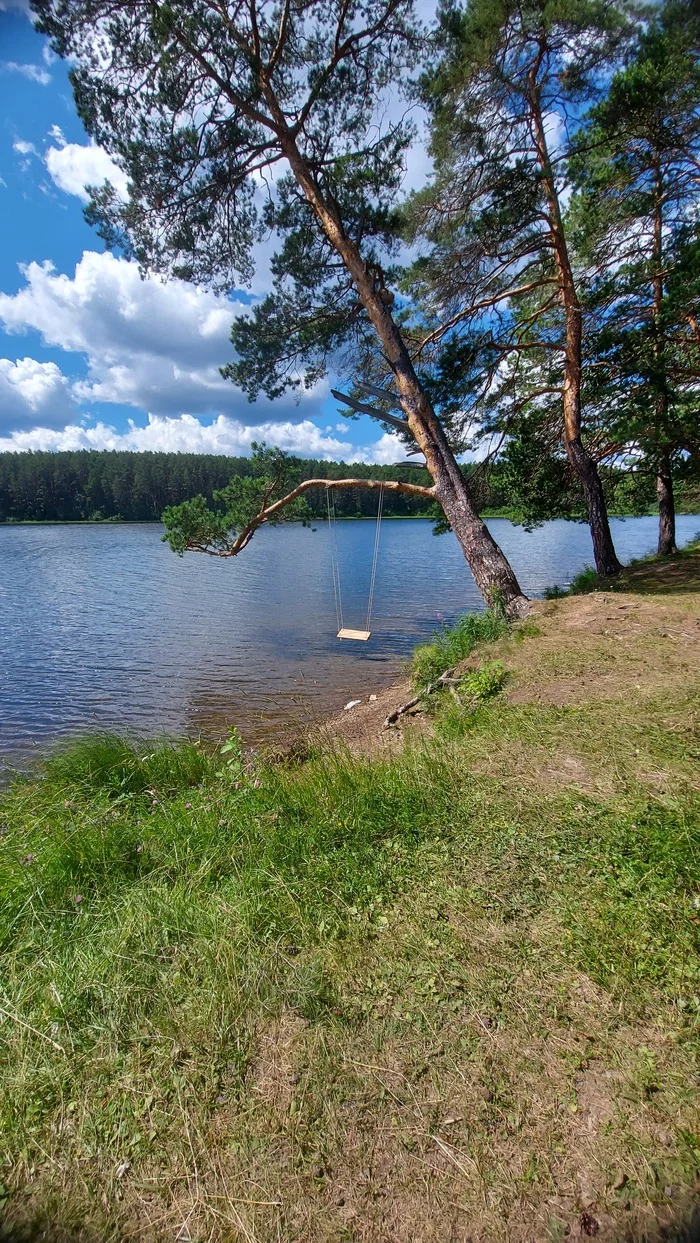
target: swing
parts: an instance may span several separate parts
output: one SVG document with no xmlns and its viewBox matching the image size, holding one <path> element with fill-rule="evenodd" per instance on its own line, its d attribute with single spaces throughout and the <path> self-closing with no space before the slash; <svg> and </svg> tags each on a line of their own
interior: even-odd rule
<svg viewBox="0 0 700 1243">
<path fill-rule="evenodd" d="M 327 488 L 327 503 L 329 531 L 331 535 L 331 563 L 338 630 L 337 639 L 342 640 L 369 641 L 371 634 L 371 620 L 377 568 L 384 490 L 382 483 L 379 492 L 375 538 L 366 619 L 366 628 L 363 630 L 345 627 L 343 620 L 342 599 L 339 562 L 337 543 L 335 507 L 331 488 Z"/>
</svg>

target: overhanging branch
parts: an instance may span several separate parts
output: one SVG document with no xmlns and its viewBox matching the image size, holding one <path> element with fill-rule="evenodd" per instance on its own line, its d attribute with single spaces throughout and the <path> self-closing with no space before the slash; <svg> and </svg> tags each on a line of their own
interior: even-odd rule
<svg viewBox="0 0 700 1243">
<path fill-rule="evenodd" d="M 228 548 L 219 549 L 194 541 L 187 545 L 188 550 L 203 552 L 209 555 L 226 558 L 238 555 L 248 544 L 257 529 L 309 490 L 316 488 L 328 490 L 332 488 L 364 488 L 372 490 L 382 490 L 395 493 L 422 497 L 431 501 L 436 500 L 436 489 L 398 480 L 383 481 L 370 479 L 354 478 L 334 480 L 318 478 L 305 480 L 290 492 L 271 505 L 264 504 L 258 512 L 240 531 Z"/>
</svg>

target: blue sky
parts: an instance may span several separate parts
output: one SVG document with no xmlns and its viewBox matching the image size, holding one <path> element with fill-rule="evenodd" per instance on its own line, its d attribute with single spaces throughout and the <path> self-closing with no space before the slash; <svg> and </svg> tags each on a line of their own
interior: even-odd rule
<svg viewBox="0 0 700 1243">
<path fill-rule="evenodd" d="M 118 448 L 247 454 L 251 441 L 263 439 L 304 455 L 391 463 L 405 456 L 399 444 L 368 418 L 344 421 L 325 384 L 297 401 L 292 397 L 252 404 L 217 372 L 230 357 L 229 325 L 237 308 L 208 292 L 179 282 L 141 281 L 133 265 L 108 252 L 83 217 L 84 185 L 120 177 L 105 154 L 89 142 L 75 111 L 65 65 L 53 57 L 46 40 L 33 30 L 25 0 L 0 0 L 0 395 L 0 449 Z M 264 290 L 264 257 L 253 293 Z"/>
</svg>

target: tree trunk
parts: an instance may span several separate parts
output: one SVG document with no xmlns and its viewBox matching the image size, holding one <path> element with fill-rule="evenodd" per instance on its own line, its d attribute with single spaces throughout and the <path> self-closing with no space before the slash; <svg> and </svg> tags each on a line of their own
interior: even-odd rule
<svg viewBox="0 0 700 1243">
<path fill-rule="evenodd" d="M 566 441 L 567 455 L 581 483 L 585 499 L 588 521 L 592 539 L 596 569 L 601 577 L 613 577 L 621 571 L 621 565 L 616 554 L 610 530 L 606 504 L 602 484 L 595 464 L 584 448 L 579 436 Z"/>
<path fill-rule="evenodd" d="M 479 589 L 489 606 L 500 602 L 509 616 L 523 615 L 527 607 L 527 600 L 507 559 L 478 514 L 467 483 L 451 449 L 445 433 L 419 380 L 400 332 L 355 242 L 347 236 L 338 213 L 324 199 L 290 132 L 287 128 L 280 142 L 292 171 L 329 241 L 343 261 L 357 289 L 359 297 L 377 333 L 396 384 L 403 411 L 414 439 L 425 456 L 427 468 L 435 484 L 435 494 L 456 536 Z M 286 124 L 280 111 L 278 118 L 279 128 Z M 271 107 L 277 102 L 269 99 Z"/>
<path fill-rule="evenodd" d="M 653 256 L 654 272 L 653 286 L 654 346 L 656 369 L 656 382 L 659 386 L 656 404 L 656 436 L 663 438 L 666 428 L 668 404 L 665 351 L 662 336 L 661 320 L 664 294 L 663 273 L 663 213 L 664 191 L 663 177 L 660 158 L 655 160 Z M 658 458 L 656 486 L 659 509 L 659 524 L 658 555 L 668 555 L 676 551 L 675 528 L 675 508 L 669 448 L 665 447 Z"/>
<path fill-rule="evenodd" d="M 658 555 L 669 555 L 676 552 L 675 507 L 673 485 L 669 454 L 664 452 L 659 462 L 656 483 L 656 487 L 659 509 L 659 526 Z"/>
<path fill-rule="evenodd" d="M 617 557 L 611 535 L 604 493 L 596 464 L 581 440 L 581 425 L 582 325 L 580 306 L 564 230 L 556 184 L 549 155 L 538 90 L 534 85 L 531 100 L 536 147 L 543 178 L 544 193 L 547 204 L 549 226 L 557 270 L 560 296 L 565 318 L 564 374 L 563 403 L 564 439 L 567 455 L 582 487 L 592 539 L 596 569 L 601 576 L 610 577 L 619 573 L 622 567 Z"/>
</svg>

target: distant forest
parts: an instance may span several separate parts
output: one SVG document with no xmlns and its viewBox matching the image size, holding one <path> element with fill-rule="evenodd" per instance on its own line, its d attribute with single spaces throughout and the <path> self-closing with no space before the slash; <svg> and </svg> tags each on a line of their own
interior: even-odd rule
<svg viewBox="0 0 700 1243">
<path fill-rule="evenodd" d="M 39 521 L 159 521 L 164 509 L 201 493 L 212 505 L 214 492 L 227 484 L 233 476 L 251 473 L 248 458 L 176 453 L 80 450 L 69 452 L 0 453 L 0 522 Z M 482 466 L 468 464 L 463 467 L 483 513 L 506 513 L 517 521 L 522 512 L 517 476 L 511 472 L 507 461 L 497 461 L 486 472 Z M 300 481 L 308 477 L 390 479 L 399 476 L 407 481 L 430 485 L 428 473 L 418 465 L 370 466 L 291 458 Z M 629 514 L 650 511 L 654 501 L 654 478 L 649 475 L 635 475 L 602 467 L 611 512 Z M 377 511 L 377 494 L 363 489 L 337 490 L 334 495 L 337 517 L 372 517 Z M 386 493 L 383 512 L 388 516 L 438 516 L 421 498 Z M 577 488 L 568 491 L 563 477 L 558 496 L 558 516 L 583 517 L 582 502 Z M 694 512 L 700 509 L 700 497 L 695 489 L 679 487 L 678 507 Z M 306 494 L 314 517 L 323 518 L 326 512 L 325 490 Z"/>
<path fill-rule="evenodd" d="M 165 508 L 201 494 L 213 505 L 213 492 L 226 486 L 233 477 L 251 473 L 249 458 L 180 453 L 79 450 L 63 452 L 0 453 L 0 521 L 159 521 Z M 370 466 L 291 458 L 300 480 L 311 477 L 392 479 L 399 469 L 401 478 L 429 486 L 432 481 L 422 467 Z M 377 510 L 377 494 L 365 489 L 338 490 L 334 495 L 336 516 L 372 516 Z M 402 495 L 385 495 L 385 514 L 411 516 L 427 513 L 425 500 Z M 322 517 L 326 512 L 325 492 L 311 492 L 306 497 L 315 516 Z"/>
</svg>

